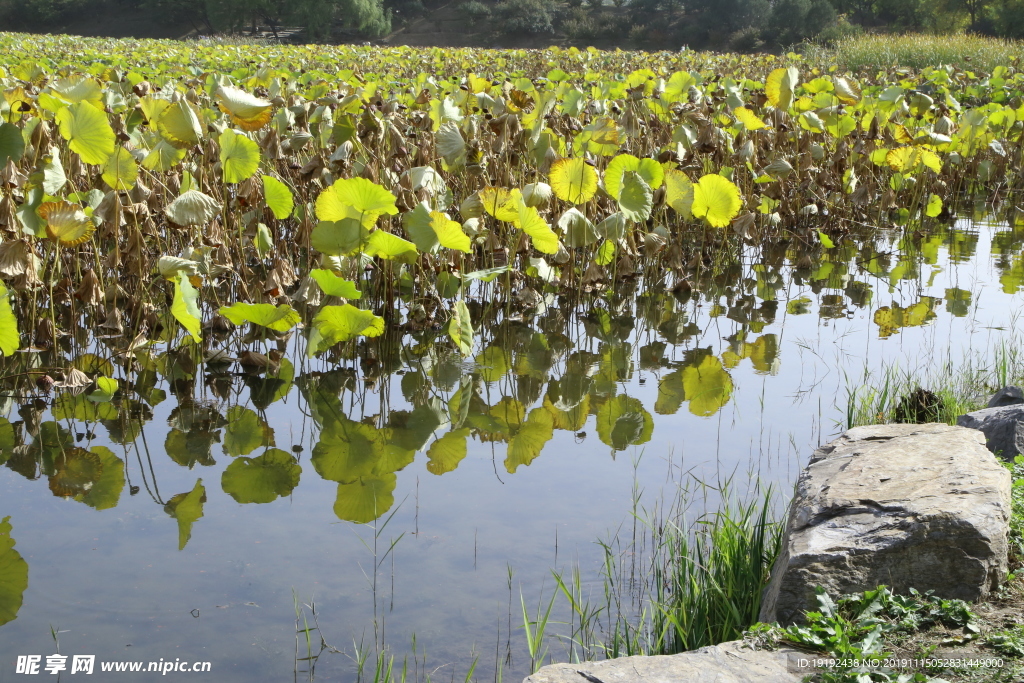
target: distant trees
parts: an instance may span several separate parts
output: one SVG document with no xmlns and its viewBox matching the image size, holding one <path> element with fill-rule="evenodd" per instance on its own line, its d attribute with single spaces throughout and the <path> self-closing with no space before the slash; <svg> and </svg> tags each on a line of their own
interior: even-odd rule
<svg viewBox="0 0 1024 683">
<path fill-rule="evenodd" d="M 264 25 L 273 33 L 285 25 L 299 25 L 304 27 L 311 38 L 322 39 L 330 36 L 333 24 L 337 21 L 369 37 L 377 37 L 390 32 L 390 18 L 385 12 L 380 0 L 146 0 L 151 7 L 171 17 L 181 20 L 199 17 L 215 32 L 240 32 Z"/>
</svg>

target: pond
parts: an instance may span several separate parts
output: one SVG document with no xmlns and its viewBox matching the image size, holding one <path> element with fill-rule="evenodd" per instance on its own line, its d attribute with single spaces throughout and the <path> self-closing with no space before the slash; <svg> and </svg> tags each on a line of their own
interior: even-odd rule
<svg viewBox="0 0 1024 683">
<path fill-rule="evenodd" d="M 132 387 L 147 400 L 130 402 L 56 387 L 5 400 L 0 428 L 0 518 L 9 516 L 15 548 L 28 564 L 28 586 L 15 619 L 1 626 L 4 668 L 20 654 L 66 654 L 93 654 L 100 661 L 208 661 L 218 682 L 310 678 L 304 634 L 314 604 L 320 634 L 342 653 L 324 652 L 315 663 L 316 680 L 354 680 L 359 656 L 383 641 L 416 679 L 462 678 L 476 661 L 475 678 L 517 680 L 527 672 L 520 595 L 531 611 L 554 590 L 550 570 L 579 564 L 585 585 L 594 587 L 602 551 L 595 541 L 632 528 L 635 500 L 646 506 L 682 481 L 732 481 L 740 490 L 759 479 L 786 493 L 812 449 L 845 428 L 848 394 L 865 373 L 890 364 L 928 370 L 1013 337 L 1024 283 L 1024 229 L 982 208 L 927 228 L 882 230 L 863 225 L 827 248 L 811 226 L 783 241 L 747 244 L 739 257 L 687 268 L 687 278 L 664 278 L 648 269 L 571 297 L 524 292 L 516 304 L 489 305 L 488 282 L 468 298 L 475 334 L 470 357 L 430 341 L 445 330 L 396 328 L 320 358 L 308 359 L 301 336 L 243 340 L 237 349 L 261 350 L 269 361 L 259 372 L 215 361 L 202 365 L 160 343 L 139 353 Z M 101 339 L 82 329 L 64 363 L 118 377 Z M 18 354 L 24 368 L 59 365 L 43 351 Z M 549 635 L 549 655 L 564 659 L 565 645 Z"/>
</svg>

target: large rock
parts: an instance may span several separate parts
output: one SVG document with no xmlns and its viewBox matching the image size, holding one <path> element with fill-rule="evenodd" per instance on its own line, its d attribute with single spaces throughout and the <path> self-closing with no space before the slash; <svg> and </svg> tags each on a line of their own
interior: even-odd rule
<svg viewBox="0 0 1024 683">
<path fill-rule="evenodd" d="M 987 405 L 988 408 L 1009 406 L 1024 403 L 1024 391 L 1018 386 L 1008 385 L 998 390 L 989 401 Z"/>
<path fill-rule="evenodd" d="M 860 427 L 849 430 L 838 439 L 818 449 L 799 479 L 783 540 L 783 546 L 761 606 L 761 621 L 797 622 L 805 610 L 816 609 L 815 586 L 823 586 L 832 596 L 868 590 L 885 583 L 898 593 L 914 588 L 944 597 L 977 600 L 995 588 L 1006 575 L 1011 480 L 1008 472 L 985 447 L 981 432 L 942 424 L 910 425 L 901 424 Z"/>
<path fill-rule="evenodd" d="M 536 673 L 526 678 L 523 683 L 798 683 L 812 670 L 799 668 L 799 660 L 808 658 L 807 653 L 785 647 L 772 651 L 755 651 L 745 646 L 742 641 L 734 641 L 675 655 L 642 657 L 636 656 L 593 662 L 555 664 L 543 667 Z"/>
<path fill-rule="evenodd" d="M 1011 460 L 1017 455 L 1024 452 L 1024 405 L 1007 405 L 979 410 L 959 417 L 957 421 L 958 426 L 979 430 L 985 435 L 986 445 L 989 450 L 1005 460 Z"/>
</svg>

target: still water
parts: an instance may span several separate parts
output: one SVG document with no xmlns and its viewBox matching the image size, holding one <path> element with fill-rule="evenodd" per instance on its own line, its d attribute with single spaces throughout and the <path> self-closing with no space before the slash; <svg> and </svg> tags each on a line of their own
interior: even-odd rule
<svg viewBox="0 0 1024 683">
<path fill-rule="evenodd" d="M 213 366 L 192 368 L 157 358 L 134 381 L 149 402 L 130 406 L 60 392 L 6 400 L 0 435 L 0 519 L 9 516 L 16 550 L 28 564 L 28 586 L 15 618 L 0 626 L 0 681 L 14 680 L 17 655 L 38 655 L 61 654 L 91 654 L 101 661 L 209 661 L 212 673 L 168 676 L 223 681 L 308 680 L 305 639 L 296 637 L 296 604 L 315 604 L 320 633 L 339 653 L 325 652 L 316 663 L 315 680 L 353 680 L 357 653 L 383 640 L 418 678 L 461 679 L 476 659 L 475 678 L 518 680 L 527 670 L 519 593 L 531 605 L 553 589 L 550 570 L 579 564 L 587 585 L 594 585 L 600 551 L 595 542 L 628 524 L 636 491 L 645 503 L 689 475 L 713 482 L 729 476 L 742 487 L 757 477 L 787 490 L 811 450 L 844 427 L 848 388 L 885 364 L 934 371 L 945 363 L 1012 337 L 1024 281 L 1024 229 L 965 217 L 929 232 L 867 230 L 823 249 L 813 230 L 788 242 L 748 248 L 744 261 L 670 289 L 640 278 L 573 303 L 550 296 L 523 312 L 475 305 L 475 357 L 464 359 L 429 343 L 432 331 L 391 335 L 358 348 L 358 359 L 306 360 L 298 334 L 271 375 L 249 375 Z M 77 361 L 94 367 L 108 362 L 98 344 L 94 356 Z M 102 674 L 96 680 L 142 680 L 147 675 Z M 548 653 L 564 659 L 564 645 L 551 637 Z"/>
</svg>

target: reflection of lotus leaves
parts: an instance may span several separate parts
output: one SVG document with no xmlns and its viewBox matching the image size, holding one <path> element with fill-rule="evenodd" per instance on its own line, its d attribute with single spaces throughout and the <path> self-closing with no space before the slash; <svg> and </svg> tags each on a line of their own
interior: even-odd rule
<svg viewBox="0 0 1024 683">
<path fill-rule="evenodd" d="M 557 396 L 553 403 L 558 410 L 567 411 L 578 405 L 589 395 L 593 382 L 590 377 L 580 372 L 568 372 L 556 381 L 552 382 L 552 388 Z"/>
<path fill-rule="evenodd" d="M 379 475 L 363 477 L 356 482 L 339 484 L 334 510 L 339 519 L 360 523 L 370 522 L 378 518 L 388 511 L 394 503 L 393 493 L 398 479 L 392 472 Z"/>
<path fill-rule="evenodd" d="M 598 411 L 596 419 L 599 439 L 616 450 L 623 450 L 630 445 L 637 445 L 648 442 L 653 431 L 653 419 L 638 399 L 623 395 L 619 395 L 611 398 L 602 405 Z"/>
<path fill-rule="evenodd" d="M 529 465 L 540 453 L 544 446 L 553 437 L 554 419 L 550 412 L 542 408 L 537 408 L 531 411 L 526 421 L 509 443 L 506 458 L 504 463 L 508 473 L 514 473 L 520 465 Z"/>
<path fill-rule="evenodd" d="M 65 497 L 83 495 L 88 492 L 103 473 L 103 463 L 98 455 L 79 447 L 71 447 L 54 457 L 54 472 L 49 479 L 49 487 L 56 497 Z"/>
<path fill-rule="evenodd" d="M 682 382 L 682 370 L 677 370 L 662 377 L 658 387 L 658 395 L 655 405 L 655 412 L 664 415 L 672 415 L 678 411 L 685 399 L 685 394 Z M 734 362 L 738 364 L 741 358 L 731 351 L 726 351 L 722 356 L 730 358 L 729 362 Z M 735 361 L 730 360 L 735 357 Z"/>
<path fill-rule="evenodd" d="M 17 444 L 16 434 L 13 426 L 7 418 L 0 417 L 0 465 L 3 465 L 11 456 Z"/>
<path fill-rule="evenodd" d="M 733 387 L 731 378 L 721 362 L 717 357 L 709 355 L 703 358 L 699 364 L 683 367 L 681 379 L 685 397 L 689 402 L 689 411 L 695 415 L 702 416 L 711 416 L 729 401 Z"/>
<path fill-rule="evenodd" d="M 236 405 L 229 408 L 227 414 L 227 425 L 224 435 L 223 448 L 225 453 L 231 456 L 238 456 L 247 455 L 257 448 L 274 444 L 273 430 L 251 409 Z"/>
<path fill-rule="evenodd" d="M 946 311 L 957 317 L 965 317 L 969 312 L 972 298 L 972 294 L 970 291 L 957 288 L 947 288 L 945 291 Z"/>
<path fill-rule="evenodd" d="M 318 474 L 325 479 L 342 483 L 354 482 L 362 476 L 370 474 L 382 455 L 384 442 L 383 435 L 373 426 L 357 422 L 342 417 L 329 423 L 322 431 L 319 442 L 314 446 L 311 461 Z"/>
<path fill-rule="evenodd" d="M 220 432 L 196 431 L 184 432 L 178 429 L 172 429 L 168 432 L 165 442 L 165 449 L 169 457 L 178 464 L 191 469 L 197 464 L 205 466 L 214 466 L 216 463 L 211 454 L 212 443 L 219 441 Z"/>
<path fill-rule="evenodd" d="M 750 352 L 749 356 L 756 371 L 760 373 L 767 373 L 774 374 L 778 372 L 778 340 L 776 334 L 766 334 L 759 337 L 751 346 Z"/>
<path fill-rule="evenodd" d="M 485 382 L 495 382 L 501 379 L 509 370 L 509 358 L 507 352 L 499 346 L 489 346 L 479 355 L 475 359 L 476 363 L 480 366 L 479 371 L 480 375 Z"/>
<path fill-rule="evenodd" d="M 876 310 L 873 319 L 875 323 L 879 325 L 879 337 L 884 338 L 889 337 L 900 329 L 905 327 L 922 326 L 936 317 L 934 310 L 936 298 L 925 296 L 917 303 L 906 308 L 895 305 L 891 307 L 885 306 Z"/>
<path fill-rule="evenodd" d="M 426 466 L 428 472 L 438 475 L 453 471 L 467 455 L 467 438 L 471 431 L 468 427 L 449 432 L 439 439 L 433 442 L 427 452 L 429 460 Z"/>
<path fill-rule="evenodd" d="M 28 564 L 20 554 L 14 549 L 15 542 L 11 535 L 12 527 L 9 516 L 0 520 L 0 626 L 15 619 L 23 601 L 23 595 L 28 586 Z"/>
<path fill-rule="evenodd" d="M 165 512 L 177 521 L 179 533 L 179 551 L 184 548 L 191 536 L 192 523 L 203 516 L 203 506 L 207 499 L 202 479 L 198 479 L 192 491 L 185 493 L 180 493 L 173 496 L 164 507 Z"/>
<path fill-rule="evenodd" d="M 240 503 L 269 503 L 280 497 L 289 495 L 298 484 L 301 473 L 301 468 L 290 454 L 280 449 L 272 448 L 255 458 L 241 457 L 232 462 L 224 471 L 221 482 L 223 490 Z"/>
<path fill-rule="evenodd" d="M 582 429 L 585 424 L 590 412 L 590 397 L 588 394 L 580 403 L 567 410 L 560 410 L 556 405 L 551 402 L 549 397 L 545 395 L 543 407 L 551 413 L 553 420 L 553 425 L 555 429 L 570 431 L 578 431 Z"/>
<path fill-rule="evenodd" d="M 500 430 L 505 436 L 510 436 L 521 427 L 526 417 L 526 410 L 522 403 L 514 398 L 510 397 L 504 397 L 489 410 L 489 414 L 500 426 Z"/>
<path fill-rule="evenodd" d="M 99 457 L 102 468 L 102 473 L 87 492 L 74 496 L 77 500 L 97 510 L 111 509 L 117 505 L 124 486 L 124 462 L 109 449 L 102 446 L 94 446 L 90 450 Z"/>
</svg>

